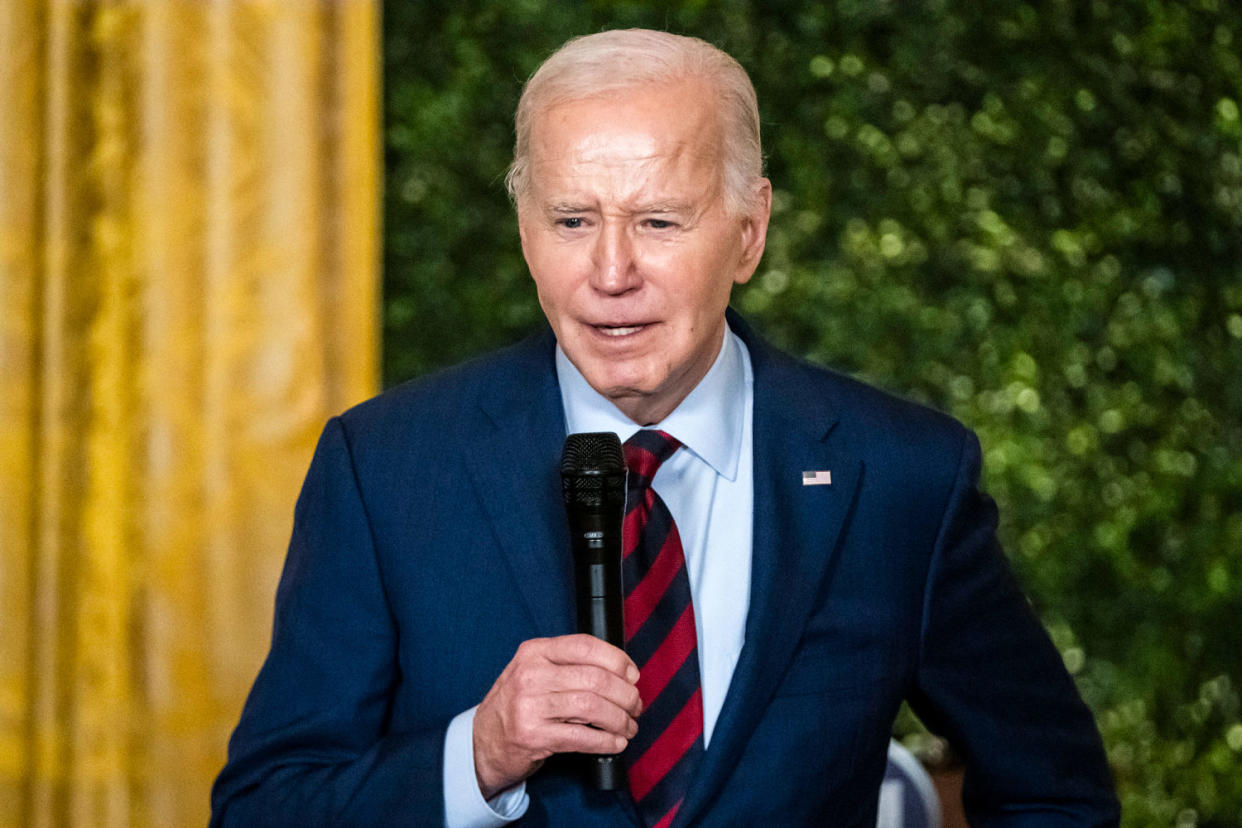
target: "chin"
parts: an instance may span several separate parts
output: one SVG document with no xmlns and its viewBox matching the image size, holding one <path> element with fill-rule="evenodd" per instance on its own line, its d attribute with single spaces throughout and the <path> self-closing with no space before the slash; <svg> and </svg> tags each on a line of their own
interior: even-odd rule
<svg viewBox="0 0 1242 828">
<path fill-rule="evenodd" d="M 643 384 L 625 380 L 615 377 L 607 377 L 598 383 L 588 380 L 593 389 L 612 402 L 619 408 L 626 412 L 629 405 L 649 397 L 654 393 Z"/>
<path fill-rule="evenodd" d="M 640 370 L 627 370 L 628 366 L 604 359 L 594 360 L 593 370 L 580 370 L 584 377 L 593 388 L 610 398 L 615 395 L 640 395 L 649 393 L 657 384 L 651 382 L 648 376 Z"/>
<path fill-rule="evenodd" d="M 610 400 L 616 402 L 628 400 L 636 400 L 650 396 L 652 392 L 634 384 L 626 383 L 616 383 L 606 382 L 599 385 L 592 385 L 598 392 Z"/>
</svg>

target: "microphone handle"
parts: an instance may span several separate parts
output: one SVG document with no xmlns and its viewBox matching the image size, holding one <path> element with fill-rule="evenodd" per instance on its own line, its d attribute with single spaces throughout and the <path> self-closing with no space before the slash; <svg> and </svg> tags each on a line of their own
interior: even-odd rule
<svg viewBox="0 0 1242 828">
<path fill-rule="evenodd" d="M 579 525 L 575 527 L 575 559 L 578 630 L 624 649 L 623 603 L 620 566 L 621 554 L 620 526 L 601 515 L 581 515 Z M 591 783 L 597 790 L 608 791 L 623 790 L 626 786 L 625 767 L 621 755 L 595 755 L 587 763 Z"/>
<path fill-rule="evenodd" d="M 626 777 L 624 763 L 620 754 L 613 755 L 596 755 L 594 762 L 589 763 L 591 783 L 597 791 L 618 791 L 626 788 Z"/>
</svg>

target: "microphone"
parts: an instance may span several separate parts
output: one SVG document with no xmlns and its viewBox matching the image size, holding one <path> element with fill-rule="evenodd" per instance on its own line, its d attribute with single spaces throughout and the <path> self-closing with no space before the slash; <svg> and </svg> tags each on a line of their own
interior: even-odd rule
<svg viewBox="0 0 1242 828">
<path fill-rule="evenodd" d="M 624 648 L 623 591 L 621 581 L 622 529 L 625 506 L 627 472 L 619 438 L 614 433 L 577 433 L 566 436 L 561 463 L 562 493 L 568 518 L 575 575 L 578 631 L 592 635 L 620 648 Z M 623 789 L 626 785 L 624 765 L 619 755 L 597 755 L 589 764 L 590 778 L 596 789 L 607 791 Z"/>
</svg>

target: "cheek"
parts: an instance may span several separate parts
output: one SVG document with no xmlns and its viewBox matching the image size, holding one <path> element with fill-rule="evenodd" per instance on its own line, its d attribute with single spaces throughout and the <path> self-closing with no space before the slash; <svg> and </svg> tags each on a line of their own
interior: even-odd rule
<svg viewBox="0 0 1242 828">
<path fill-rule="evenodd" d="M 719 320 L 728 304 L 733 285 L 731 274 L 717 268 L 709 274 L 704 274 L 702 281 L 696 284 L 693 293 L 693 298 L 687 295 L 686 304 L 692 304 L 692 312 L 697 325 L 713 325 Z"/>
<path fill-rule="evenodd" d="M 570 284 L 561 262 L 541 261 L 537 258 L 528 259 L 528 267 L 535 285 L 538 298 L 541 305 L 546 310 L 562 307 L 566 304 L 568 294 L 571 289 Z"/>
<path fill-rule="evenodd" d="M 535 243 L 527 245 L 524 251 L 528 269 L 534 281 L 542 305 L 564 308 L 570 304 L 573 295 L 587 280 L 589 269 L 584 265 L 582 253 L 575 245 L 557 245 Z"/>
</svg>

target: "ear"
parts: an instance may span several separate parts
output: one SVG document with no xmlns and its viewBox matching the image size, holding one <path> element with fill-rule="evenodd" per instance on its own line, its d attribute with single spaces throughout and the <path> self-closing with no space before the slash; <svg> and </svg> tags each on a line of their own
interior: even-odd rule
<svg viewBox="0 0 1242 828">
<path fill-rule="evenodd" d="M 521 207 L 521 205 L 517 205 L 515 209 L 521 247 L 523 253 L 523 257 L 527 259 L 527 223 L 525 211 Z"/>
<path fill-rule="evenodd" d="M 766 243 L 766 235 L 770 218 L 772 191 L 770 181 L 762 177 L 755 185 L 752 195 L 750 210 L 741 218 L 741 235 L 742 247 L 734 282 L 740 285 L 750 280 L 762 256 Z"/>
</svg>

